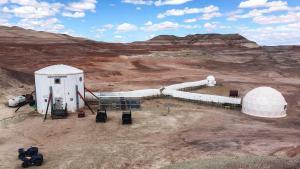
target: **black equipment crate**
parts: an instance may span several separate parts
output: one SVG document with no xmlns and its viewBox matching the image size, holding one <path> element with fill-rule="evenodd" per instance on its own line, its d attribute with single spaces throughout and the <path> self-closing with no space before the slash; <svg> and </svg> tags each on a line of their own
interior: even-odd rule
<svg viewBox="0 0 300 169">
<path fill-rule="evenodd" d="M 103 111 L 98 110 L 97 113 L 96 118 L 96 122 L 99 123 L 99 122 L 104 123 L 107 121 L 107 115 L 106 111 L 107 110 Z"/>
<path fill-rule="evenodd" d="M 127 112 L 123 112 L 122 115 L 122 122 L 123 126 L 125 124 L 132 124 L 132 120 L 131 111 Z"/>
</svg>

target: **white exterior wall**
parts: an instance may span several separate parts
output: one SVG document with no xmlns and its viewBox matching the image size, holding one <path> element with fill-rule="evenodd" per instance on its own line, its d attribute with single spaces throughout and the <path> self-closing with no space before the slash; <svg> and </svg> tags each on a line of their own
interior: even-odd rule
<svg viewBox="0 0 300 169">
<path fill-rule="evenodd" d="M 53 98 L 54 101 L 56 97 L 61 97 L 64 105 L 67 103 L 67 107 L 68 111 L 73 112 L 77 111 L 76 96 L 76 87 L 74 86 L 78 85 L 78 90 L 82 95 L 84 98 L 84 77 L 83 73 L 79 73 L 81 74 L 58 75 L 57 75 L 35 74 L 36 99 L 37 103 L 37 111 L 42 114 L 45 114 L 46 112 L 47 105 L 50 92 L 50 86 L 52 86 Z M 85 107 L 84 106 L 84 102 L 80 97 L 79 99 L 79 108 Z M 55 84 L 54 79 L 56 78 L 60 78 L 61 83 L 59 84 Z M 48 111 L 49 115 L 51 111 L 51 106 L 50 104 Z M 79 80 L 80 76 L 82 79 L 82 81 Z"/>
</svg>

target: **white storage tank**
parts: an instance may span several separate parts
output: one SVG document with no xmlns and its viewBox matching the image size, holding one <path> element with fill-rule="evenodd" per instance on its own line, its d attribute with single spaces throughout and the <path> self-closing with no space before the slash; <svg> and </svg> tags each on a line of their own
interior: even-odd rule
<svg viewBox="0 0 300 169">
<path fill-rule="evenodd" d="M 242 112 L 246 114 L 259 117 L 276 118 L 285 117 L 286 115 L 287 107 L 287 103 L 285 99 L 282 94 L 278 91 L 270 87 L 258 87 L 248 92 L 243 99 L 242 104 Z"/>
<path fill-rule="evenodd" d="M 67 110 L 70 112 L 76 112 L 80 108 L 84 107 L 84 101 L 77 94 L 76 89 L 84 98 L 84 76 L 83 71 L 74 67 L 69 66 L 65 65 L 52 65 L 39 70 L 35 72 L 35 81 L 36 95 L 37 111 L 42 114 L 45 114 L 48 102 L 50 92 L 52 89 L 52 98 L 53 104 L 57 107 L 65 108 L 67 105 Z M 51 112 L 51 106 L 49 106 L 48 114 Z"/>
</svg>

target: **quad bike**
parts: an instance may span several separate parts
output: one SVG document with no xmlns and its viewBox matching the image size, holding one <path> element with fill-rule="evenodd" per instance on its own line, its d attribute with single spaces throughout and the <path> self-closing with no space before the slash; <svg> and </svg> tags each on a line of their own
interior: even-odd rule
<svg viewBox="0 0 300 169">
<path fill-rule="evenodd" d="M 22 166 L 23 168 L 27 168 L 31 166 L 41 166 L 43 162 L 43 155 L 39 153 L 38 152 L 38 148 L 36 147 L 30 147 L 29 149 L 25 151 L 24 148 L 20 148 L 18 151 L 19 153 L 18 157 L 22 162 L 23 160 Z"/>
</svg>

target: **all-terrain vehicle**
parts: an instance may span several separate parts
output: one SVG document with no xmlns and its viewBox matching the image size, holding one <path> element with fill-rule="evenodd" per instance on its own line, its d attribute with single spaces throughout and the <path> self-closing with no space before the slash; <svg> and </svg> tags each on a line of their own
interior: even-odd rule
<svg viewBox="0 0 300 169">
<path fill-rule="evenodd" d="M 29 149 L 25 151 L 24 148 L 20 148 L 18 151 L 19 154 L 18 157 L 22 162 L 23 160 L 22 166 L 23 168 L 27 168 L 31 166 L 38 166 L 42 165 L 43 161 L 43 155 L 39 153 L 38 152 L 38 148 L 36 147 L 30 147 Z"/>
</svg>

